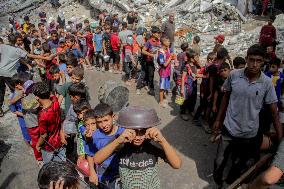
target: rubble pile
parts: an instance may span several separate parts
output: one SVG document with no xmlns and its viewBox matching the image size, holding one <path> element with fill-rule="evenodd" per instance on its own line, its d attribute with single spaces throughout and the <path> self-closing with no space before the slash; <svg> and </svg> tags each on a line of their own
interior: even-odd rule
<svg viewBox="0 0 284 189">
<path fill-rule="evenodd" d="M 279 57 L 283 57 L 284 59 L 284 23 L 283 25 L 284 21 L 284 14 L 279 14 L 281 15 L 277 15 L 276 20 L 275 20 L 273 25 L 276 27 L 277 31 L 277 39 L 279 43 L 277 46 L 276 51 L 276 55 Z"/>
</svg>

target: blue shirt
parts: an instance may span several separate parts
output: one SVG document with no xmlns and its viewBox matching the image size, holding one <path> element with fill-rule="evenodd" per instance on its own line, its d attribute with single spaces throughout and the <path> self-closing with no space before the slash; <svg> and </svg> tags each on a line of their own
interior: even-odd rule
<svg viewBox="0 0 284 189">
<path fill-rule="evenodd" d="M 22 112 L 23 112 L 22 105 L 22 104 L 21 100 L 19 100 L 15 103 L 10 105 L 10 108 L 11 112 L 17 112 L 15 111 Z M 18 121 L 21 128 L 26 127 L 26 126 L 25 122 L 24 117 L 20 116 L 16 116 L 18 117 Z M 14 98 L 17 95 L 19 95 L 15 92 L 10 95 L 10 100 Z"/>
<path fill-rule="evenodd" d="M 69 47 L 66 51 L 67 56 L 69 56 L 71 52 L 69 52 L 72 50 L 72 52 L 74 55 L 76 59 L 82 58 L 83 56 L 81 52 L 82 51 L 80 51 L 76 48 L 71 49 L 70 51 L 70 49 Z"/>
<path fill-rule="evenodd" d="M 94 33 L 93 40 L 96 46 L 96 52 L 98 52 L 102 51 L 102 47 L 103 33 L 102 32 L 98 34 L 96 33 L 95 35 Z"/>
<path fill-rule="evenodd" d="M 100 150 L 111 142 L 119 136 L 124 130 L 124 128 L 122 128 L 118 127 L 118 129 L 116 133 L 110 136 L 109 136 L 104 133 L 99 129 L 98 129 L 94 132 L 92 137 L 92 141 L 86 144 L 85 149 L 86 154 L 90 156 L 94 156 L 95 152 L 99 151 Z M 119 175 L 118 169 L 119 167 L 119 160 L 116 153 L 114 153 L 100 165 L 97 165 L 97 174 L 100 182 L 107 180 L 112 180 L 115 176 Z"/>
<path fill-rule="evenodd" d="M 68 76 L 67 69 L 67 67 L 65 63 L 61 63 L 59 66 L 60 71 L 63 71 L 65 76 Z"/>
</svg>

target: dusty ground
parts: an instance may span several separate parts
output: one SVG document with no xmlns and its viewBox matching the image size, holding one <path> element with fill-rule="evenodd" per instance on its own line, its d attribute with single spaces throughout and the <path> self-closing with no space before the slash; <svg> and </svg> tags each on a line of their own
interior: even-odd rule
<svg viewBox="0 0 284 189">
<path fill-rule="evenodd" d="M 163 123 L 159 126 L 163 133 L 169 141 L 178 151 L 182 155 L 183 163 L 181 170 L 174 170 L 164 163 L 160 164 L 160 176 L 163 189 L 190 189 L 213 188 L 212 182 L 212 175 L 213 159 L 215 155 L 215 145 L 209 143 L 208 140 L 209 135 L 205 134 L 201 127 L 194 126 L 191 121 L 185 122 L 179 118 L 177 108 L 174 106 L 168 109 L 163 109 L 159 107 L 156 98 L 148 96 L 144 90 L 142 96 L 136 96 L 134 88 L 130 88 L 130 105 L 137 105 L 146 106 L 155 108 Z M 7 113 L 0 121 L 0 139 L 5 141 L 6 145 L 0 145 L 0 160 L 1 164 L 0 171 L 0 189 L 37 189 L 36 181 L 37 177 L 38 169 L 37 165 L 28 149 L 23 142 L 19 127 L 16 119 L 11 113 Z M 106 80 L 110 80 L 121 81 L 121 75 L 92 71 L 88 71 L 86 80 L 92 97 L 91 102 L 93 106 L 97 104 L 97 92 L 99 87 Z M 7 153 L 3 160 L 1 157 Z"/>
</svg>

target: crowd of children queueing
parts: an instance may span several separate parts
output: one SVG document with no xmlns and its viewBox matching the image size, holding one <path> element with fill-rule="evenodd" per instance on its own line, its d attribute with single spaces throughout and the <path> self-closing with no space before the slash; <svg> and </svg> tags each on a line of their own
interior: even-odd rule
<svg viewBox="0 0 284 189">
<path fill-rule="evenodd" d="M 114 115 L 111 107 L 105 104 L 98 104 L 93 110 L 89 103 L 88 89 L 84 82 L 84 69 L 119 73 L 124 72 L 126 85 L 132 86 L 136 81 L 136 94 L 140 96 L 143 86 L 147 89 L 150 95 L 154 95 L 154 74 L 156 69 L 160 77 L 159 90 L 160 107 L 168 107 L 166 97 L 171 88 L 171 75 L 175 84 L 173 92 L 180 107 L 180 113 L 183 120 L 188 121 L 191 114 L 194 122 L 204 118 L 203 125 L 206 133 L 212 133 L 212 126 L 220 110 L 224 89 L 223 85 L 233 69 L 243 69 L 246 65 L 246 59 L 237 56 L 232 62 L 226 48 L 222 45 L 225 39 L 222 34 L 215 37 L 216 44 L 214 50 L 207 55 L 207 61 L 205 65 L 200 63 L 200 36 L 194 36 L 192 44 L 185 43 L 181 45 L 182 52 L 176 55 L 172 50 L 169 38 L 165 36 L 159 27 L 153 26 L 148 33 L 145 28 L 136 28 L 134 18 L 132 23 L 120 22 L 116 14 L 112 17 L 103 15 L 99 23 L 95 24 L 86 19 L 83 24 L 69 21 L 67 25 L 62 25 L 52 20 L 46 31 L 46 22 L 39 22 L 36 27 L 26 16 L 22 25 L 16 23 L 8 37 L 10 43 L 7 48 L 13 46 L 15 52 L 14 56 L 20 60 L 12 66 L 17 72 L 11 78 L 10 87 L 14 90 L 10 97 L 10 109 L 17 117 L 26 143 L 33 149 L 36 160 L 40 166 L 51 161 L 63 161 L 67 159 L 79 164 L 87 159 L 89 166 L 89 181 L 101 187 L 119 188 L 121 183 L 123 188 L 130 188 L 145 185 L 145 188 L 159 188 L 156 169 L 157 157 L 163 158 L 174 168 L 180 168 L 182 161 L 157 128 L 153 127 L 134 129 L 125 129 L 114 124 Z M 262 45 L 267 49 L 266 62 L 263 69 L 268 77 L 271 77 L 281 108 L 283 99 L 283 83 L 282 64 L 275 54 L 275 38 L 271 43 Z M 195 106 L 197 99 L 198 78 L 201 78 L 200 91 L 200 104 L 195 112 Z M 210 141 L 215 142 L 220 135 L 220 131 L 214 131 Z M 162 149 L 143 141 L 153 140 L 159 143 Z M 4 55 L 5 45 L 1 44 L 0 52 Z M 128 175 L 135 175 L 140 178 L 132 177 Z M 138 152 L 136 146 L 141 146 Z M 31 59 L 22 59 L 26 57 Z"/>
</svg>

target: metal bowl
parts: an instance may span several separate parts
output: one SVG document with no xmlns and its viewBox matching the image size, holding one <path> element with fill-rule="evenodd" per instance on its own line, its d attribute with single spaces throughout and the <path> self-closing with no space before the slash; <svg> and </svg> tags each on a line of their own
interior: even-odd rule
<svg viewBox="0 0 284 189">
<path fill-rule="evenodd" d="M 153 109 L 144 107 L 136 106 L 130 106 L 120 111 L 116 124 L 121 127 L 126 128 L 133 129 L 137 129 L 148 128 L 156 126 L 160 124 L 161 123 L 159 118 L 157 115 L 156 111 Z"/>
<path fill-rule="evenodd" d="M 110 58 L 110 56 L 108 55 L 104 55 L 103 58 L 104 62 L 109 62 Z"/>
</svg>

